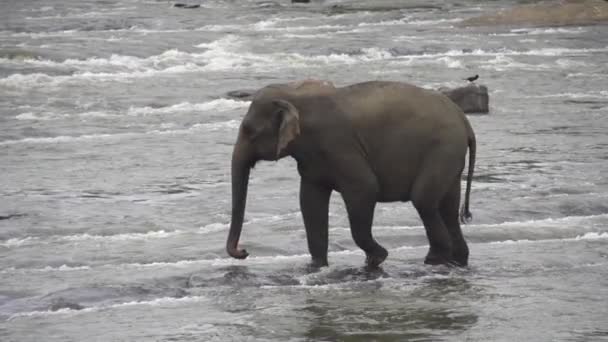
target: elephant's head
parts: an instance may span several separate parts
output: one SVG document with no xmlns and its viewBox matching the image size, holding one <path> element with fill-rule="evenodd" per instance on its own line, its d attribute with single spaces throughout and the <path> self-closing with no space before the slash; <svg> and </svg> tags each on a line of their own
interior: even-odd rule
<svg viewBox="0 0 608 342">
<path fill-rule="evenodd" d="M 249 255 L 245 250 L 237 249 L 243 223 L 250 169 L 260 160 L 277 160 L 289 154 L 288 146 L 300 133 L 299 113 L 295 106 L 283 96 L 281 91 L 268 87 L 257 92 L 241 124 L 232 157 L 232 213 L 231 224 L 226 247 L 228 254 L 234 258 L 243 259 Z"/>
</svg>

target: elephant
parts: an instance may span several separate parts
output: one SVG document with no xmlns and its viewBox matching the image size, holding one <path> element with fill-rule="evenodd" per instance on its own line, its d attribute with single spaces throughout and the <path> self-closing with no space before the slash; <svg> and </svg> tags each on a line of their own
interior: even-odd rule
<svg viewBox="0 0 608 342">
<path fill-rule="evenodd" d="M 290 89 L 297 89 L 301 93 L 305 91 L 317 92 L 322 91 L 332 91 L 336 88 L 331 81 L 311 79 L 308 79 L 300 81 L 292 82 L 285 84 L 273 84 L 272 87 L 286 87 Z M 243 101 L 251 101 L 257 92 L 257 90 L 245 89 L 236 90 L 229 91 L 224 95 L 231 99 L 235 99 Z"/>
<path fill-rule="evenodd" d="M 421 88 L 407 83 L 386 81 L 370 81 L 339 87 L 324 81 L 307 80 L 299 83 L 269 85 L 257 91 L 240 125 L 231 160 L 232 204 L 231 221 L 225 250 L 232 258 L 243 259 L 250 254 L 238 246 L 243 224 L 250 171 L 258 161 L 275 161 L 288 156 L 295 159 L 300 177 L 299 200 L 312 266 L 319 267 L 328 266 L 328 212 L 330 196 L 333 191 L 340 193 L 345 204 L 354 243 L 366 253 L 366 267 L 377 268 L 387 257 L 389 252 L 372 237 L 372 225 L 376 202 L 412 202 L 423 223 L 430 247 L 423 262 L 433 265 L 442 264 L 464 266 L 468 264 L 469 250 L 459 225 L 473 218 L 468 207 L 476 153 L 476 140 L 474 132 L 463 111 L 446 96 L 437 91 Z M 468 149 L 469 153 L 468 171 L 464 204 L 460 211 L 461 179 Z"/>
</svg>

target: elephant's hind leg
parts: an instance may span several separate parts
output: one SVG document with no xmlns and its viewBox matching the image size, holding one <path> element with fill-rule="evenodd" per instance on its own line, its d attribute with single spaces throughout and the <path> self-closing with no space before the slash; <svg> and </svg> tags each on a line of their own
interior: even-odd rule
<svg viewBox="0 0 608 342">
<path fill-rule="evenodd" d="M 307 236 L 308 247 L 312 258 L 312 266 L 317 267 L 328 266 L 328 219 L 329 201 L 331 193 L 330 189 L 305 181 L 303 178 L 300 185 L 300 204 L 302 213 Z"/>
<path fill-rule="evenodd" d="M 427 255 L 425 259 L 425 263 L 434 265 L 439 264 L 449 264 L 452 259 L 452 252 L 453 246 L 452 239 L 444 221 L 440 213 L 440 205 L 449 188 L 451 182 L 446 182 L 446 176 L 443 172 L 444 168 L 441 161 L 429 159 L 426 163 L 427 167 L 422 169 L 413 186 L 411 196 L 412 202 L 419 214 L 423 222 L 430 247 Z"/>
<path fill-rule="evenodd" d="M 460 177 L 458 177 L 442 201 L 440 208 L 440 213 L 445 223 L 452 240 L 453 249 L 452 252 L 452 261 L 460 266 L 465 266 L 468 264 L 469 250 L 461 229 L 459 217 L 459 213 L 461 190 Z"/>
<path fill-rule="evenodd" d="M 425 263 L 430 265 L 449 264 L 452 258 L 452 242 L 447 229 L 437 208 L 427 207 L 424 205 L 418 205 L 416 208 L 423 222 L 430 247 L 427 255 L 425 259 Z"/>
</svg>

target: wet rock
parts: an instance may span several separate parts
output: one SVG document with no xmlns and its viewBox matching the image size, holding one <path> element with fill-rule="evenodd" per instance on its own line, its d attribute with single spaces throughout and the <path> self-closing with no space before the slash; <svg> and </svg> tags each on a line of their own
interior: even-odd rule
<svg viewBox="0 0 608 342">
<path fill-rule="evenodd" d="M 291 0 L 292 3 L 310 3 L 310 0 Z"/>
<path fill-rule="evenodd" d="M 79 310 L 81 310 L 85 308 L 81 305 L 77 303 L 73 302 L 71 302 L 63 298 L 57 298 L 52 302 L 50 307 L 50 311 L 56 311 L 64 309 Z"/>
<path fill-rule="evenodd" d="M 525 4 L 502 10 L 497 13 L 486 14 L 465 20 L 458 25 L 463 26 L 492 26 L 496 25 L 539 26 L 556 26 L 579 25 L 588 25 L 608 22 L 608 2 L 601 0 L 563 0 L 561 1 L 546 1 L 534 4 Z"/>
<path fill-rule="evenodd" d="M 444 87 L 437 89 L 442 93 L 449 97 L 454 102 L 466 113 L 489 113 L 489 99 L 487 87 L 483 85 L 471 84 L 465 87 L 451 88 Z"/>
<path fill-rule="evenodd" d="M 246 101 L 250 101 L 257 90 L 248 89 L 245 89 L 241 90 L 236 90 L 227 92 L 226 95 L 229 98 L 241 100 Z"/>
<path fill-rule="evenodd" d="M 21 217 L 26 216 L 25 214 L 17 213 L 15 214 L 0 215 L 0 220 L 7 220 L 15 218 L 17 218 Z"/>
<path fill-rule="evenodd" d="M 174 7 L 178 8 L 191 9 L 199 8 L 200 6 L 200 4 L 190 4 L 180 3 L 176 3 L 175 2 Z"/>
</svg>

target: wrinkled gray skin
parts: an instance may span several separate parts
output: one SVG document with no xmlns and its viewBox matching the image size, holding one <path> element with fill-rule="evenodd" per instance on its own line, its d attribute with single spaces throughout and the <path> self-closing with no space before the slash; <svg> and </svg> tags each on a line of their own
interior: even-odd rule
<svg viewBox="0 0 608 342">
<path fill-rule="evenodd" d="M 294 84 L 268 86 L 257 92 L 247 113 L 242 121 L 232 157 L 232 220 L 226 247 L 228 254 L 235 258 L 244 259 L 249 254 L 238 247 L 243 221 L 250 169 L 260 160 L 274 161 L 289 155 L 296 160 L 301 178 L 300 189 L 300 204 L 313 266 L 328 266 L 328 208 L 331 191 L 339 191 L 345 203 L 354 241 L 366 254 L 367 267 L 378 267 L 389 253 L 373 239 L 371 229 L 376 202 L 412 201 L 423 222 L 430 246 L 424 263 L 437 264 L 467 265 L 469 252 L 460 227 L 459 214 L 462 175 L 468 148 L 470 152 L 465 202 L 460 219 L 470 219 L 469 198 L 476 147 L 474 132 L 461 109 L 445 96 L 438 92 L 403 83 L 373 81 L 337 88 L 327 82 L 308 80 Z"/>
</svg>

